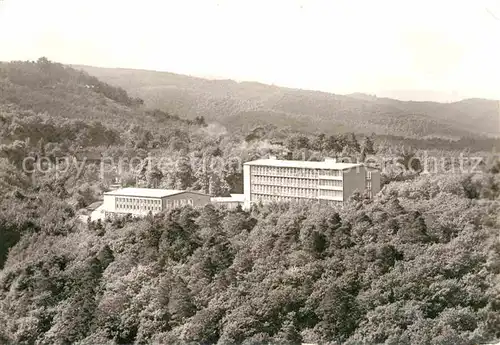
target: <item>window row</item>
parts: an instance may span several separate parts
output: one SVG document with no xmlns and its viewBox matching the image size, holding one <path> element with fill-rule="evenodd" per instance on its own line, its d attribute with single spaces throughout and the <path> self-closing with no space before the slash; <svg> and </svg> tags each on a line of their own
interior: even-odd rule
<svg viewBox="0 0 500 345">
<path fill-rule="evenodd" d="M 251 196 L 251 200 L 255 202 L 261 201 L 265 202 L 269 202 L 276 201 L 274 202 L 284 201 L 282 197 L 273 195 L 266 195 L 252 194 Z"/>
<path fill-rule="evenodd" d="M 177 199 L 175 200 L 166 200 L 166 207 L 169 208 L 174 208 L 187 205 L 193 205 L 193 200 L 191 199 Z"/>
<path fill-rule="evenodd" d="M 293 177 L 316 178 L 318 175 L 323 176 L 342 176 L 342 170 L 324 169 L 301 168 L 279 167 L 257 166 L 251 166 L 251 175 L 267 175 L 282 176 Z"/>
<path fill-rule="evenodd" d="M 318 190 L 309 188 L 299 188 L 279 186 L 257 185 L 253 185 L 250 192 L 257 193 L 268 194 L 272 194 L 282 196 L 294 196 L 301 197 L 314 198 L 318 196 Z"/>
<path fill-rule="evenodd" d="M 252 166 L 251 171 L 252 175 L 274 175 L 294 177 L 305 177 L 312 178 L 317 177 L 318 173 L 317 169 L 305 168 L 301 168 L 279 167 L 257 166 Z"/>
<path fill-rule="evenodd" d="M 158 211 L 158 212 L 162 210 L 162 205 L 161 200 L 157 199 L 126 198 L 116 198 L 115 202 L 116 210 L 119 211 Z M 173 208 L 180 207 L 186 205 L 193 205 L 194 203 L 192 199 L 177 199 L 173 200 L 166 200 L 165 203 L 166 208 Z"/>
<path fill-rule="evenodd" d="M 116 210 L 119 211 L 135 210 L 138 211 L 161 211 L 161 205 L 156 205 L 136 204 L 132 204 L 116 203 Z"/>
<path fill-rule="evenodd" d="M 297 197 L 285 196 L 270 195 L 260 194 L 256 194 L 252 193 L 251 198 L 252 201 L 255 202 L 261 201 L 264 202 L 273 202 L 271 201 L 278 202 L 303 202 L 308 200 L 306 199 Z"/>
<path fill-rule="evenodd" d="M 161 205 L 161 200 L 159 199 L 139 198 L 134 197 L 132 198 L 116 197 L 115 200 L 118 203 L 140 204 L 155 205 Z"/>
<path fill-rule="evenodd" d="M 317 180 L 311 179 L 306 179 L 287 177 L 260 176 L 253 176 L 252 179 L 252 184 L 268 184 L 273 185 L 290 186 L 313 187 L 317 187 L 318 183 Z"/>
<path fill-rule="evenodd" d="M 343 181 L 339 180 L 320 180 L 319 183 L 320 186 L 337 187 L 342 187 L 343 185 Z"/>
<path fill-rule="evenodd" d="M 335 197 L 341 197 L 343 196 L 343 192 L 339 190 L 322 190 L 324 189 L 320 190 L 320 196 Z"/>
<path fill-rule="evenodd" d="M 321 170 L 319 173 L 320 176 L 342 176 L 342 171 L 340 170 L 333 170 L 330 169 L 326 170 Z"/>
<path fill-rule="evenodd" d="M 262 201 L 263 202 L 309 202 L 311 201 L 303 198 L 295 197 L 280 196 L 251 193 L 251 201 L 256 202 Z M 320 203 L 327 204 L 337 206 L 342 206 L 344 201 L 336 200 L 318 200 Z"/>
</svg>

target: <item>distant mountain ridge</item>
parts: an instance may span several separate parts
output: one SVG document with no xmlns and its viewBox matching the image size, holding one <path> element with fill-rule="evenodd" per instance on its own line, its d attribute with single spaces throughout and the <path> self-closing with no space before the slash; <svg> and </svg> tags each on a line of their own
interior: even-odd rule
<svg viewBox="0 0 500 345">
<path fill-rule="evenodd" d="M 500 136 L 500 119 L 499 102 L 494 100 L 470 99 L 449 103 L 403 101 L 359 93 L 340 95 L 325 92 L 287 88 L 255 82 L 238 82 L 230 80 L 212 80 L 171 73 L 141 70 L 104 68 L 74 65 L 106 82 L 123 88 L 132 95 L 144 99 L 147 106 L 163 109 L 191 118 L 202 115 L 209 120 L 215 120 L 234 130 L 247 130 L 259 125 L 273 124 L 307 131 L 372 133 L 397 135 L 415 138 L 436 137 L 453 138 L 479 136 Z"/>
<path fill-rule="evenodd" d="M 382 98 L 391 98 L 404 101 L 429 101 L 443 103 L 449 103 L 456 102 L 469 98 L 459 94 L 456 92 L 446 92 L 429 90 L 415 89 L 400 89 L 398 90 L 381 90 L 377 92 L 377 95 Z"/>
</svg>

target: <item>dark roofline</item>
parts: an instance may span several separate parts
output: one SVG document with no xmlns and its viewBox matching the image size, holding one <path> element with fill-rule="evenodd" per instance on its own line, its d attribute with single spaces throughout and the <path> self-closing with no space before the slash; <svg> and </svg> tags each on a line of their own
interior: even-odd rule
<svg viewBox="0 0 500 345">
<path fill-rule="evenodd" d="M 175 195 L 183 193 L 192 193 L 200 195 L 212 197 L 211 196 L 210 194 L 206 194 L 201 192 L 196 191 L 184 190 L 186 191 L 182 191 L 179 193 L 175 194 Z"/>
<path fill-rule="evenodd" d="M 84 208 L 90 211 L 92 211 L 96 209 L 102 205 L 103 203 L 103 201 L 97 201 L 91 204 Z"/>
<path fill-rule="evenodd" d="M 138 197 L 138 196 L 127 194 L 108 194 L 108 192 L 104 192 L 103 195 L 116 196 L 132 198 L 134 197 Z M 142 198 L 149 198 L 153 199 L 164 198 L 169 196 L 181 194 L 179 193 L 174 193 L 176 194 L 172 194 L 164 196 L 139 196 Z M 111 192 L 110 190 L 109 192 Z"/>
<path fill-rule="evenodd" d="M 360 167 L 364 167 L 376 169 L 380 170 L 379 168 L 371 167 L 361 162 L 357 163 L 352 163 L 336 162 L 333 164 L 353 164 L 349 167 L 307 167 L 308 166 L 300 167 L 296 167 L 304 169 L 323 170 L 336 170 L 341 171 L 359 168 Z M 271 159 L 258 159 L 252 161 L 244 162 L 243 165 L 253 166 L 280 167 L 284 167 L 277 165 L 271 165 L 256 163 L 254 162 L 261 160 L 273 160 Z M 296 161 L 300 162 L 325 163 L 325 161 Z M 291 161 L 296 162 L 291 160 L 275 160 L 278 161 Z M 290 168 L 289 166 L 283 166 L 286 168 Z"/>
<path fill-rule="evenodd" d="M 370 169 L 381 171 L 381 169 L 379 167 L 367 165 L 365 163 L 363 166 Z"/>
<path fill-rule="evenodd" d="M 156 199 L 161 198 L 159 199 L 166 198 L 172 196 L 179 195 L 183 193 L 191 193 L 210 197 L 210 195 L 208 194 L 203 193 L 194 191 L 189 191 L 183 190 L 176 193 L 171 194 L 162 196 L 137 196 L 126 194 L 107 194 L 110 192 L 114 192 L 112 191 L 104 192 L 103 195 L 107 195 L 125 197 L 131 197 L 129 198 L 135 197 L 148 198 L 152 199 Z"/>
</svg>

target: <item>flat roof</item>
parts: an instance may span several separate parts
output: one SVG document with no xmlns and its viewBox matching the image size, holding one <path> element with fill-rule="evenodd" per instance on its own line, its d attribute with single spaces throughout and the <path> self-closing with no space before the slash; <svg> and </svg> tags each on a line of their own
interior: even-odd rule
<svg viewBox="0 0 500 345">
<path fill-rule="evenodd" d="M 245 165 L 268 166 L 280 167 L 301 168 L 320 169 L 343 170 L 361 166 L 365 165 L 361 163 L 344 163 L 336 162 L 328 160 L 324 161 L 304 161 L 269 159 L 260 159 L 244 163 Z"/>
<path fill-rule="evenodd" d="M 243 194 L 230 194 L 231 198 L 235 199 L 233 200 L 244 201 L 245 199 L 245 195 Z"/>
<path fill-rule="evenodd" d="M 187 191 L 181 190 L 160 189 L 146 188 L 142 188 L 129 187 L 125 188 L 119 189 L 103 193 L 106 195 L 127 196 L 143 197 L 160 198 L 182 193 Z"/>
<path fill-rule="evenodd" d="M 91 210 L 92 211 L 96 209 L 103 204 L 103 201 L 98 201 L 96 202 L 95 202 L 86 207 L 87 210 Z"/>
</svg>

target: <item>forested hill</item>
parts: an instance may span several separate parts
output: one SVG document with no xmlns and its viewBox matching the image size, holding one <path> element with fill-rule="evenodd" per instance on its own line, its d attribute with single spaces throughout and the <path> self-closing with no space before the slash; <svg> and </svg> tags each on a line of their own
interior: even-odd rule
<svg viewBox="0 0 500 345">
<path fill-rule="evenodd" d="M 59 118 L 72 119 L 89 123 L 95 121 L 117 128 L 122 128 L 126 125 L 139 125 L 143 127 L 152 129 L 157 128 L 158 122 L 176 120 L 181 121 L 178 117 L 165 113 L 147 111 L 143 106 L 143 99 L 130 97 L 124 89 L 110 85 L 87 73 L 58 63 L 52 62 L 45 58 L 41 58 L 35 61 L 0 62 L 0 105 L 4 110 L 15 111 L 30 111 L 36 114 L 46 114 L 53 118 Z"/>
<path fill-rule="evenodd" d="M 300 90 L 274 86 L 251 82 L 237 82 L 229 80 L 210 80 L 163 72 L 126 69 L 113 69 L 84 66 L 77 66 L 113 85 L 120 86 L 135 96 L 141 97 L 148 106 L 159 108 L 165 108 L 193 117 L 202 115 L 212 120 L 216 120 L 230 127 L 248 130 L 257 125 L 270 124 L 311 131 L 346 132 L 388 134 L 419 138 L 427 136 L 452 137 L 479 135 L 499 135 L 500 127 L 499 101 L 479 99 L 469 99 L 452 103 L 420 102 L 410 102 L 359 94 L 353 94 L 345 96 L 315 91 Z"/>
</svg>

